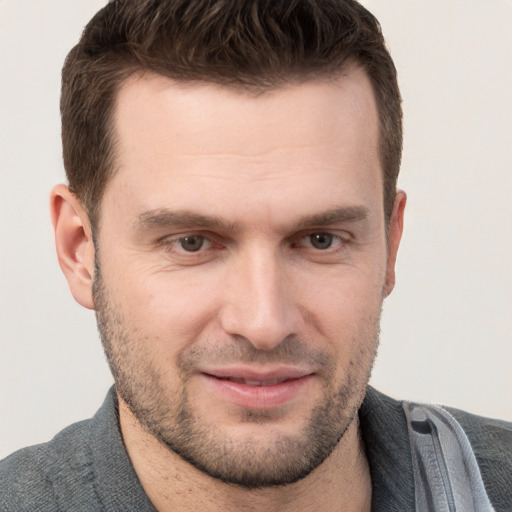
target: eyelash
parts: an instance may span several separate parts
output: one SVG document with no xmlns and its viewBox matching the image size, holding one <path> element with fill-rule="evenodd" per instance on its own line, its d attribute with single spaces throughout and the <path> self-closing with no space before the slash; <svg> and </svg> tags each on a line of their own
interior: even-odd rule
<svg viewBox="0 0 512 512">
<path fill-rule="evenodd" d="M 301 241 L 309 238 L 311 243 L 312 248 L 317 250 L 319 252 L 332 252 L 336 250 L 341 246 L 344 246 L 348 241 L 340 236 L 329 232 L 317 231 L 319 232 L 312 232 L 302 236 L 300 239 Z M 323 249 L 317 248 L 319 247 L 314 247 L 314 243 L 312 237 L 316 235 L 318 237 L 329 237 L 333 240 L 331 240 L 335 246 L 331 245 Z"/>
<path fill-rule="evenodd" d="M 169 252 L 179 251 L 180 255 L 184 255 L 189 258 L 198 257 L 204 257 L 205 252 L 214 249 L 221 249 L 225 247 L 224 244 L 216 242 L 214 237 L 208 234 L 198 233 L 193 232 L 176 236 L 164 238 L 158 242 L 162 246 Z M 319 254 L 331 254 L 343 250 L 351 239 L 347 233 L 345 237 L 326 231 L 314 231 L 294 236 L 291 240 L 290 246 L 293 248 L 301 248 L 310 249 Z M 315 248 L 312 244 L 311 239 L 314 235 L 332 237 L 332 245 L 323 249 Z M 202 245 L 195 251 L 186 251 L 181 244 L 186 238 L 202 237 Z M 302 242 L 309 239 L 309 245 L 304 245 Z M 207 247 L 204 246 L 206 242 Z"/>
<path fill-rule="evenodd" d="M 159 245 L 164 247 L 168 252 L 172 252 L 176 250 L 179 250 L 181 254 L 187 255 L 188 257 L 195 255 L 197 256 L 205 252 L 205 250 L 211 249 L 215 243 L 211 236 L 206 235 L 201 233 L 190 233 L 178 236 L 167 237 L 159 241 Z M 186 251 L 183 247 L 179 247 L 181 242 L 188 238 L 197 238 L 202 237 L 203 243 L 200 248 L 196 251 Z M 209 245 L 206 249 L 203 246 L 205 242 Z M 222 245 L 218 244 L 220 249 Z"/>
</svg>

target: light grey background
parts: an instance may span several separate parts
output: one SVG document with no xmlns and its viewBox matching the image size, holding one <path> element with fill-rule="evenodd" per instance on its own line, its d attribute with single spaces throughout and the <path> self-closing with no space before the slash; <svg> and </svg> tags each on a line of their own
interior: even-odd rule
<svg viewBox="0 0 512 512">
<path fill-rule="evenodd" d="M 409 194 L 404 238 L 398 261 L 398 285 L 385 304 L 380 352 L 372 381 L 378 388 L 397 397 L 449 404 L 478 413 L 512 420 L 512 35 L 512 2 L 508 0 L 368 0 L 364 2 L 380 20 L 399 71 L 405 110 L 405 149 L 400 184 Z M 53 184 L 65 180 L 61 161 L 58 104 L 61 66 L 66 53 L 76 41 L 84 25 L 105 0 L 0 0 L 0 441 L 0 458 L 19 447 L 49 439 L 65 425 L 94 414 L 112 380 L 100 347 L 93 314 L 74 303 L 55 258 L 48 209 L 48 194 Z"/>
</svg>

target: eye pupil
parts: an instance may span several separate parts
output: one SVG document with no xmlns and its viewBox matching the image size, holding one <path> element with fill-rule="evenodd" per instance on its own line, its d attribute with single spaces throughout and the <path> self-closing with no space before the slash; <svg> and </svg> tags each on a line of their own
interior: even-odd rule
<svg viewBox="0 0 512 512">
<path fill-rule="evenodd" d="M 204 237 L 200 236 L 188 236 L 180 239 L 180 244 L 183 249 L 189 252 L 195 252 L 201 249 L 203 245 L 204 241 Z"/>
<path fill-rule="evenodd" d="M 333 235 L 326 233 L 316 233 L 310 236 L 311 245 L 317 249 L 327 249 L 331 247 L 333 240 Z"/>
</svg>

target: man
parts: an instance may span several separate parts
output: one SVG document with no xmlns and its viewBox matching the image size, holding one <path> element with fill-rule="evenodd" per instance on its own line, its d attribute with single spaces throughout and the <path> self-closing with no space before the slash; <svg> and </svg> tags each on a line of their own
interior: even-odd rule
<svg viewBox="0 0 512 512">
<path fill-rule="evenodd" d="M 1 464 L 3 510 L 425 510 L 506 510 L 512 502 L 510 425 L 444 409 L 398 403 L 366 387 L 377 348 L 381 302 L 393 290 L 395 260 L 402 233 L 405 193 L 395 190 L 401 151 L 401 108 L 395 70 L 374 17 L 353 1 L 191 2 L 135 0 L 111 2 L 91 20 L 78 45 L 69 54 L 63 71 L 62 108 L 64 160 L 70 186 L 56 186 L 51 203 L 59 261 L 76 301 L 94 311 L 115 384 L 97 415 L 60 433 L 51 443 L 19 451 Z"/>
</svg>

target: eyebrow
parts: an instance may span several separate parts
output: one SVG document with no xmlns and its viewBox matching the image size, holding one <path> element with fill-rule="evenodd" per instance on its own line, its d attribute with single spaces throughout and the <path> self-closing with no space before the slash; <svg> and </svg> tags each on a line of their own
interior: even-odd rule
<svg viewBox="0 0 512 512">
<path fill-rule="evenodd" d="M 301 229 L 314 226 L 325 226 L 334 224 L 351 223 L 363 221 L 367 220 L 369 216 L 369 209 L 364 206 L 348 206 L 329 210 L 308 216 L 302 217 L 295 221 L 294 225 L 295 229 Z"/>
<path fill-rule="evenodd" d="M 219 217 L 203 215 L 185 210 L 174 211 L 164 208 L 159 209 L 149 210 L 139 215 L 135 225 L 135 229 L 148 229 L 169 226 L 196 227 L 211 229 L 215 229 L 224 231 L 231 232 L 236 230 L 236 224 L 228 222 Z"/>
<path fill-rule="evenodd" d="M 142 230 L 169 226 L 192 227 L 220 230 L 227 232 L 234 232 L 240 230 L 239 224 L 227 221 L 217 216 L 204 215 L 185 210 L 181 210 L 175 211 L 164 208 L 149 210 L 139 215 L 135 223 L 135 229 Z M 369 216 L 369 208 L 362 206 L 349 206 L 329 210 L 315 214 L 310 215 L 297 218 L 292 225 L 294 230 L 298 230 L 316 226 L 325 226 L 334 224 L 351 223 L 367 220 Z"/>
</svg>

